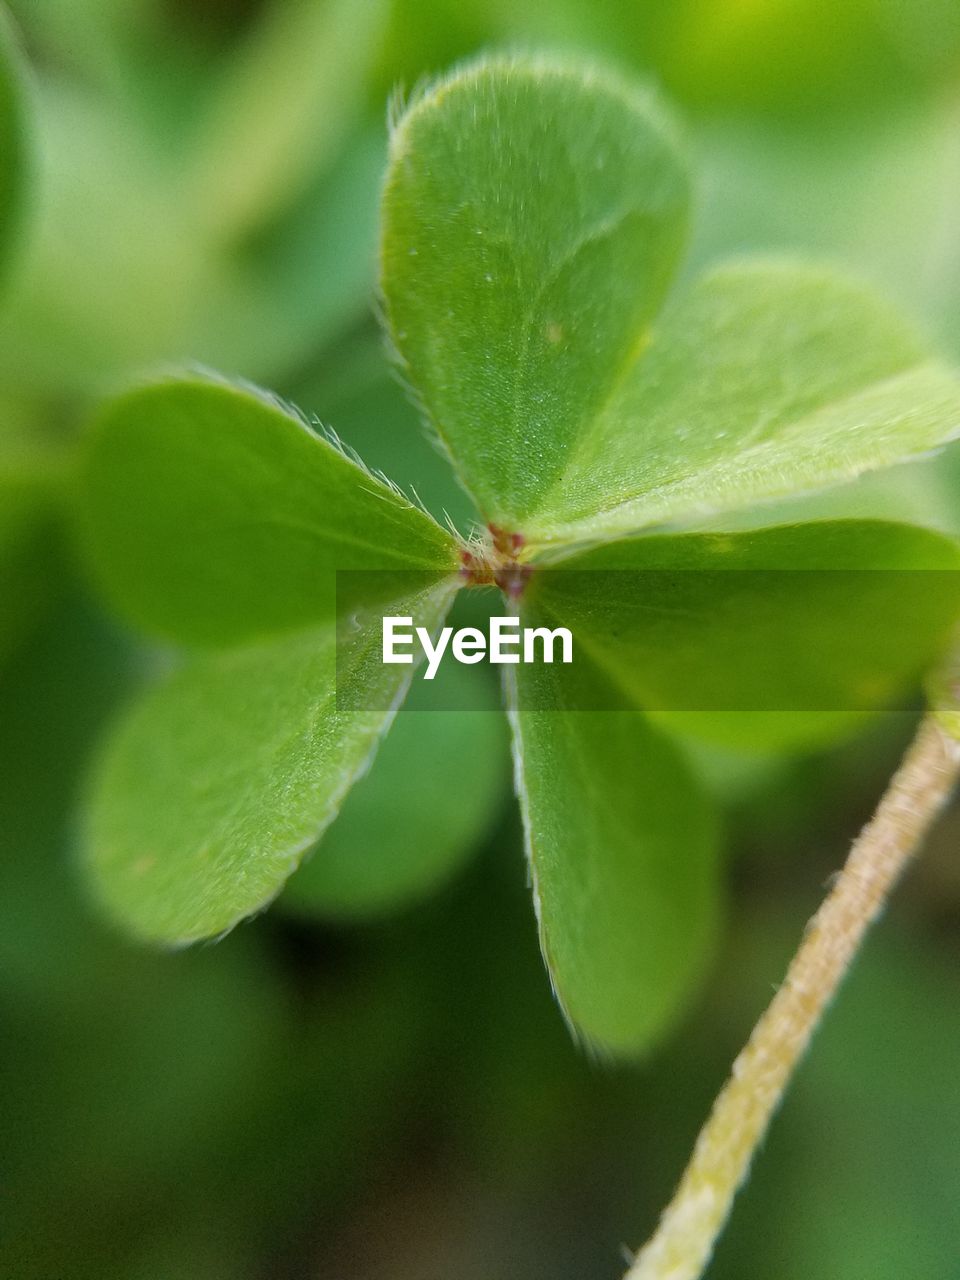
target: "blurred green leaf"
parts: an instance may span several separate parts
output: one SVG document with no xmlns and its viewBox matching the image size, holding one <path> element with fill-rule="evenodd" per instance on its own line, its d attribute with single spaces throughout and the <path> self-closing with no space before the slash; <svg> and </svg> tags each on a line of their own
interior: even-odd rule
<svg viewBox="0 0 960 1280">
<path fill-rule="evenodd" d="M 195 143 L 193 169 L 200 224 L 212 228 L 220 239 L 236 242 L 260 227 L 295 197 L 312 173 L 327 167 L 363 102 L 366 77 L 377 53 L 389 6 L 386 0 L 291 0 L 269 4 L 222 74 Z"/>
<path fill-rule="evenodd" d="M 700 179 L 710 216 L 699 220 L 692 253 L 698 265 L 746 250 L 835 257 L 870 276 L 934 327 L 942 339 L 956 341 L 959 299 L 960 264 L 951 232 L 956 213 L 960 157 L 957 143 L 960 108 L 954 94 L 921 107 L 900 105 L 896 112 L 839 122 L 828 134 L 765 117 L 709 118 L 700 129 Z"/>
<path fill-rule="evenodd" d="M 689 184 L 670 121 L 650 95 L 605 74 L 535 60 L 503 59 L 478 63 L 441 82 L 413 104 L 395 126 L 383 201 L 382 280 L 391 335 L 432 424 L 485 517 L 517 529 L 539 509 L 580 436 L 635 353 L 669 283 L 684 238 Z"/>
<path fill-rule="evenodd" d="M 841 122 L 860 113 L 874 119 L 893 105 L 934 93 L 955 78 L 960 40 L 960 15 L 953 0 L 917 0 L 908 6 L 881 0 L 764 0 L 651 0 L 636 5 L 619 0 L 553 0 L 548 4 L 519 5 L 508 0 L 394 0 L 390 45 L 391 63 L 383 87 L 414 82 L 426 69 L 449 64 L 483 47 L 573 49 L 582 54 L 605 57 L 655 78 L 699 117 L 779 117 L 800 121 L 822 145 Z M 830 130 L 821 127 L 829 114 Z"/>
<path fill-rule="evenodd" d="M 612 537 L 665 521 L 692 520 L 756 502 L 830 486 L 934 448 L 960 434 L 960 380 L 948 368 L 927 358 L 914 335 L 886 303 L 861 286 L 819 268 L 760 259 L 715 268 L 670 306 L 645 352 L 614 389 L 525 531 L 532 538 L 562 537 L 569 540 Z"/>
<path fill-rule="evenodd" d="M 699 107 L 771 114 L 838 116 L 856 109 L 882 109 L 928 83 L 948 80 L 955 67 L 960 44 L 960 17 L 950 0 L 917 0 L 907 8 L 879 0 L 766 0 L 748 4 L 717 0 L 668 0 L 652 40 L 659 69 L 672 91 Z"/>
<path fill-rule="evenodd" d="M 116 968 L 114 951 L 102 946 L 104 935 L 84 916 L 64 849 L 64 832 L 71 818 L 78 777 L 108 714 L 132 685 L 136 666 L 132 652 L 73 599 L 55 605 L 49 625 L 37 629 L 29 644 L 22 644 L 0 670 L 0 901 L 4 915 L 0 932 L 0 1003 L 25 1002 L 37 1017 L 48 1017 L 52 1023 L 80 1013 L 87 1001 L 95 1001 Z"/>
<path fill-rule="evenodd" d="M 290 882 L 282 901 L 292 909 L 331 918 L 362 918 L 401 908 L 421 898 L 452 876 L 478 844 L 495 817 L 505 781 L 504 724 L 492 684 L 482 672 L 452 664 L 441 668 L 433 685 L 417 680 L 378 752 L 374 768 L 350 793 L 338 818 L 312 856 Z M 461 703 L 478 691 L 487 709 L 464 709 Z"/>
<path fill-rule="evenodd" d="M 533 576 L 527 593 L 531 603 L 573 631 L 575 647 L 581 647 L 641 706 L 678 727 L 742 746 L 792 749 L 821 743 L 850 730 L 870 710 L 909 690 L 947 646 L 960 613 L 960 547 L 953 540 L 912 526 L 843 520 L 718 535 L 698 534 L 636 538 L 576 554 Z"/>
<path fill-rule="evenodd" d="M 338 640 L 332 625 L 194 661 L 136 701 L 109 738 L 92 780 L 84 820 L 85 865 L 95 893 L 107 911 L 133 933 L 156 942 L 181 943 L 219 934 L 269 903 L 333 819 L 352 784 L 367 768 L 409 682 L 412 668 L 382 665 L 379 614 Z M 450 586 L 426 588 L 397 607 L 417 614 L 431 630 L 442 620 L 451 600 Z M 384 706 L 388 711 L 342 711 L 343 705 Z"/>
<path fill-rule="evenodd" d="M 284 375 L 306 364 L 313 367 L 319 348 L 368 316 L 374 289 L 377 230 L 377 205 L 385 157 L 385 140 L 379 127 L 355 131 L 332 166 L 317 172 L 299 201 L 238 251 L 227 255 L 215 285 L 198 300 L 193 329 L 194 350 L 210 365 Z"/>
<path fill-rule="evenodd" d="M 68 67 L 71 73 L 105 86 L 116 82 L 131 30 L 146 24 L 154 0 L 8 0 L 8 5 L 23 28 L 31 45 L 40 48 L 40 61 Z"/>
<path fill-rule="evenodd" d="M 30 166 L 24 75 L 12 25 L 4 9 L 0 7 L 0 272 L 4 271 L 22 219 Z"/>
<path fill-rule="evenodd" d="M 44 142 L 37 225 L 30 248 L 0 316 L 0 379 L 4 386 L 48 394 L 67 388 L 71 393 L 101 391 L 103 380 L 165 358 L 197 359 L 203 356 L 190 332 L 198 300 L 215 287 L 220 267 L 187 219 L 178 183 L 137 131 L 136 122 L 82 84 L 48 78 L 37 95 L 38 131 Z"/>
<path fill-rule="evenodd" d="M 601 712 L 568 709 L 571 693 L 582 707 L 598 696 L 588 686 L 603 679 L 583 655 L 576 666 L 577 689 L 557 678 L 558 667 L 543 664 L 518 666 L 510 696 L 516 765 L 542 950 L 558 1000 L 576 1032 L 603 1049 L 622 1054 L 639 1054 L 666 1032 L 702 974 L 714 934 L 718 901 L 717 835 L 711 808 L 678 750 L 636 711 Z M 525 620 L 529 626 L 545 621 L 529 608 Z"/>
<path fill-rule="evenodd" d="M 200 377 L 164 381 L 132 391 L 108 405 L 95 425 L 84 460 L 83 530 L 92 565 L 109 595 L 129 617 L 149 630 L 188 643 L 229 644 L 322 621 L 334 612 L 337 570 L 389 570 L 456 571 L 457 559 L 452 538 L 414 505 L 370 474 L 269 396 Z"/>
<path fill-rule="evenodd" d="M 241 245 L 223 245 L 201 221 L 186 193 L 186 143 L 166 156 L 133 113 L 85 86 L 59 78 L 44 80 L 38 101 L 45 156 L 37 230 L 0 319 L 0 376 L 5 386 L 43 395 L 67 390 L 73 399 L 102 395 L 105 386 L 163 362 L 203 363 L 274 381 L 315 357 L 318 348 L 368 309 L 375 274 L 376 206 L 385 146 L 381 131 L 360 127 L 322 170 L 307 169 L 297 200 Z"/>
</svg>

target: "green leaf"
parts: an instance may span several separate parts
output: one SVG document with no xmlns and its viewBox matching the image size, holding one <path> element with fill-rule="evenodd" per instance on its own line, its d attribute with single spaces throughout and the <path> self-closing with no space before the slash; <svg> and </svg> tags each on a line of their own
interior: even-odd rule
<svg viewBox="0 0 960 1280">
<path fill-rule="evenodd" d="M 521 529 L 563 472 L 568 454 L 635 359 L 672 276 L 685 234 L 689 183 L 670 123 L 651 95 L 604 73 L 537 60 L 504 58 L 469 65 L 417 100 L 395 127 L 383 200 L 382 284 L 391 336 L 434 428 L 451 454 L 464 482 L 487 519 Z"/>
<path fill-rule="evenodd" d="M 367 318 L 374 287 L 379 195 L 387 150 L 381 129 L 368 126 L 352 134 L 333 166 L 315 174 L 307 190 L 291 209 L 274 221 L 239 253 L 225 254 L 215 282 L 203 288 L 193 312 L 191 329 L 185 339 L 210 367 L 240 369 L 268 381 L 280 373 L 289 381 L 290 369 L 315 369 L 318 352 L 351 326 L 359 326 Z"/>
<path fill-rule="evenodd" d="M 520 665 L 510 691 L 516 770 L 542 948 L 558 1000 L 571 1025 L 589 1041 L 613 1053 L 634 1054 L 647 1049 L 674 1020 L 701 976 L 715 929 L 718 892 L 715 826 L 711 809 L 678 750 L 636 711 L 570 711 L 573 693 L 579 706 L 602 697 L 600 674 L 583 658 L 576 664 L 577 690 L 558 680 L 558 666 Z M 529 626 L 545 620 L 525 606 Z"/>
<path fill-rule="evenodd" d="M 509 60 L 477 65 L 451 78 L 414 105 L 396 128 L 384 197 L 383 284 L 393 339 L 431 420 L 487 519 L 523 533 L 531 544 L 604 538 L 833 485 L 935 448 L 960 433 L 960 381 L 927 355 L 905 323 L 867 289 L 819 268 L 778 261 L 739 262 L 713 271 L 679 298 L 650 332 L 682 239 L 686 185 L 675 148 L 650 105 L 612 82 L 533 62 Z"/>
<path fill-rule="evenodd" d="M 367 917 L 408 906 L 450 878 L 463 864 L 497 815 L 506 777 L 502 715 L 485 672 L 450 664 L 442 666 L 433 685 L 417 679 L 377 756 L 375 767 L 351 792 L 338 819 L 315 852 L 289 884 L 282 901 L 295 910 L 332 918 Z M 476 690 L 487 709 L 462 708 Z"/>
<path fill-rule="evenodd" d="M 151 24 L 151 0 L 39 0 L 6 0 L 5 8 L 9 8 L 24 31 L 31 49 L 36 50 L 38 64 L 64 75 L 96 86 L 101 91 L 116 91 L 121 61 L 131 53 L 129 36 L 133 35 L 147 38 L 157 30 Z M 146 89 L 141 80 L 139 88 L 142 94 Z M 154 46 L 154 66 L 157 51 Z"/>
<path fill-rule="evenodd" d="M 124 613 L 147 630 L 185 643 L 230 644 L 302 627 L 331 618 L 336 602 L 336 570 L 455 572 L 458 563 L 453 539 L 424 513 L 267 396 L 199 377 L 161 382 L 134 390 L 108 405 L 93 428 L 84 463 L 82 526 L 90 561 L 105 590 Z M 387 571 L 386 590 L 396 588 Z"/>
<path fill-rule="evenodd" d="M 386 141 L 369 127 L 349 139 L 333 165 L 316 174 L 296 204 L 241 246 L 214 245 L 184 195 L 182 182 L 171 181 L 171 164 L 145 133 L 131 130 L 129 117 L 109 98 L 94 96 L 87 85 L 62 79 L 46 82 L 38 100 L 44 149 L 44 197 L 30 249 L 0 318 L 0 384 L 47 396 L 52 386 L 87 399 L 130 377 L 130 371 L 188 362 L 235 370 L 267 382 L 313 361 L 322 345 L 366 312 L 374 281 L 378 194 L 382 179 Z"/>
<path fill-rule="evenodd" d="M 947 644 L 960 613 L 960 548 L 952 539 L 911 526 L 865 521 L 838 521 L 732 533 L 637 538 L 574 555 L 533 575 L 527 592 L 531 602 L 574 632 L 574 648 L 591 656 L 630 699 L 674 725 L 718 741 L 765 748 L 820 744 L 853 727 L 867 711 L 909 691 Z"/>
<path fill-rule="evenodd" d="M 82 74 L 75 77 L 48 77 L 37 95 L 38 131 L 43 140 L 43 197 L 30 247 L 0 317 L 0 384 L 25 391 L 31 400 L 62 393 L 70 405 L 85 403 L 136 370 L 152 367 L 161 361 L 211 359 L 209 336 L 195 331 L 209 294 L 218 291 L 224 268 L 199 238 L 185 208 L 181 185 L 172 179 L 171 165 L 151 148 L 113 98 L 96 97 Z M 75 40 L 92 37 L 81 23 Z"/>
<path fill-rule="evenodd" d="M 333 625 L 198 659 L 146 694 L 118 723 L 92 779 L 82 830 L 85 863 L 95 893 L 107 911 L 133 933 L 152 941 L 182 943 L 219 934 L 269 903 L 333 819 L 352 783 L 365 770 L 407 687 L 412 669 L 381 664 L 379 615 L 372 614 L 337 644 Z M 441 623 L 454 589 L 445 583 L 404 600 L 404 608 L 432 630 Z M 383 705 L 391 710 L 346 712 L 337 708 L 340 698 L 346 704 Z"/>
<path fill-rule="evenodd" d="M 200 219 L 226 241 L 241 239 L 283 210 L 311 177 L 332 159 L 363 104 L 365 81 L 380 46 L 389 7 L 385 0 L 367 0 L 359 6 L 352 0 L 299 1 L 292 4 L 271 4 L 217 84 L 206 119 L 202 121 L 192 166 Z"/>
<path fill-rule="evenodd" d="M 837 484 L 935 448 L 960 434 L 960 381 L 950 369 L 928 358 L 912 332 L 885 303 L 865 288 L 819 268 L 762 259 L 731 264 L 711 271 L 668 308 L 649 346 L 602 407 L 524 532 L 531 541 L 608 538 L 669 521 L 689 520 L 757 502 Z"/>
<path fill-rule="evenodd" d="M 0 272 L 4 268 L 22 217 L 30 165 L 23 77 L 20 54 L 16 46 L 13 29 L 4 9 L 0 8 Z"/>
</svg>

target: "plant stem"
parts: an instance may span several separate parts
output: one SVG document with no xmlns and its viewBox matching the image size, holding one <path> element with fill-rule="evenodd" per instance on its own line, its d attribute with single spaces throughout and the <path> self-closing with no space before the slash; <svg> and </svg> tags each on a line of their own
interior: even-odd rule
<svg viewBox="0 0 960 1280">
<path fill-rule="evenodd" d="M 783 983 L 753 1031 L 698 1138 L 690 1163 L 652 1238 L 636 1257 L 624 1280 L 696 1280 L 701 1276 L 731 1209 L 734 1196 L 748 1172 L 752 1156 L 823 1013 L 855 955 L 866 930 L 881 909 L 890 890 L 916 850 L 925 833 L 948 800 L 960 772 L 960 744 L 944 732 L 932 718 L 926 718 L 870 822 L 859 835 L 827 898 L 809 924 Z"/>
</svg>

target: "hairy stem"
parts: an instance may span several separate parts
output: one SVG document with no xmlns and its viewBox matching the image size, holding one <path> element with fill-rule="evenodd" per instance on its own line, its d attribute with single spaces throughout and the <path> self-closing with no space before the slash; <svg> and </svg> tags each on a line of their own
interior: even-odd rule
<svg viewBox="0 0 960 1280">
<path fill-rule="evenodd" d="M 702 1275 L 756 1149 L 823 1012 L 852 961 L 865 932 L 928 829 L 949 798 L 960 771 L 960 746 L 929 717 L 924 722 L 873 817 L 854 843 L 846 863 L 807 929 L 784 981 L 754 1029 L 699 1136 L 685 1174 L 654 1235 L 637 1256 L 624 1280 L 695 1280 Z"/>
</svg>

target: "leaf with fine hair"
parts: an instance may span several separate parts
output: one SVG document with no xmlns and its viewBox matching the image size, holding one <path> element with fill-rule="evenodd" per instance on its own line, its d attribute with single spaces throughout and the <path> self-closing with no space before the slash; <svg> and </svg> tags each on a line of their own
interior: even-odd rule
<svg viewBox="0 0 960 1280">
<path fill-rule="evenodd" d="M 824 741 L 911 680 L 941 648 L 958 607 L 956 546 L 919 530 L 867 521 L 708 535 L 683 531 L 783 497 L 830 486 L 936 448 L 960 432 L 960 382 L 872 292 L 824 269 L 768 259 L 717 268 L 664 304 L 685 236 L 689 195 L 685 161 L 670 120 L 651 95 L 605 72 L 560 61 L 505 56 L 472 63 L 417 98 L 394 125 L 382 207 L 381 265 L 384 312 L 395 355 L 489 530 L 464 547 L 419 509 L 267 397 L 195 377 L 143 387 L 106 407 L 85 454 L 82 519 L 87 549 L 108 594 L 131 619 L 180 643 L 228 650 L 191 661 L 131 711 L 106 747 L 88 801 L 84 848 L 98 896 L 129 929 L 152 940 L 183 941 L 214 934 L 267 903 L 327 825 L 372 754 L 410 675 L 379 663 L 379 616 L 423 605 L 436 626 L 458 585 L 501 583 L 525 623 L 572 626 L 574 664 L 519 664 L 508 683 L 516 769 L 544 954 L 563 1010 L 583 1038 L 613 1053 L 640 1054 L 662 1035 L 694 988 L 709 950 L 717 906 L 716 834 L 711 805 L 663 725 L 777 750 Z M 480 819 L 460 802 L 470 779 L 466 721 L 451 713 L 429 733 L 412 718 L 347 809 L 343 833 L 318 850 L 300 891 L 327 912 L 358 913 L 403 903 L 458 863 Z M 433 801 L 414 806 L 410 771 L 429 772 Z M 769 713 L 785 689 L 792 711 Z M 259 218 L 259 196 L 239 212 Z M 336 570 L 355 571 L 349 593 Z"/>
<path fill-rule="evenodd" d="M 513 667 L 509 694 L 518 790 L 523 817 L 542 950 L 559 1003 L 575 1030 L 597 1047 L 618 1054 L 638 1055 L 664 1034 L 703 973 L 715 929 L 718 900 L 717 832 L 711 808 L 680 751 L 637 710 L 597 711 L 571 709 L 601 698 L 603 677 L 583 655 L 576 666 L 576 689 L 559 679 L 557 666 L 539 665 Z M 532 606 L 523 612 L 530 626 L 546 621 Z"/>
<path fill-rule="evenodd" d="M 108 913 L 130 932 L 150 941 L 180 944 L 220 934 L 270 902 L 334 818 L 354 781 L 366 769 L 406 690 L 413 668 L 381 665 L 379 615 L 375 615 L 339 643 L 332 624 L 194 660 L 133 703 L 109 736 L 87 792 L 82 834 L 84 861 L 96 896 Z M 432 631 L 440 624 L 450 603 L 451 589 L 445 583 L 406 599 L 402 605 Z M 342 710 L 344 706 L 382 706 L 386 710 Z"/>
<path fill-rule="evenodd" d="M 267 396 L 200 377 L 162 381 L 136 389 L 108 404 L 90 434 L 84 460 L 82 529 L 90 560 L 105 591 L 125 615 L 148 631 L 185 644 L 228 646 L 324 622 L 335 614 L 337 570 L 370 570 L 351 579 L 390 592 L 395 574 L 454 574 L 458 565 L 453 538 L 427 515 Z"/>
<path fill-rule="evenodd" d="M 686 168 L 669 117 L 651 94 L 607 74 L 539 60 L 502 58 L 470 64 L 415 101 L 394 127 L 382 207 L 382 284 L 390 335 L 433 426 L 486 519 L 521 529 L 562 473 L 569 455 L 647 339 L 648 329 L 670 282 L 684 240 L 689 194 Z"/>
<path fill-rule="evenodd" d="M 650 99 L 606 76 L 533 60 L 500 59 L 468 66 L 417 100 L 395 127 L 383 202 L 382 283 L 390 334 L 427 417 L 487 520 L 523 534 L 528 547 L 613 539 L 664 523 L 686 522 L 781 497 L 822 489 L 934 449 L 960 434 L 960 379 L 929 355 L 908 325 L 873 291 L 828 269 L 775 259 L 742 260 L 714 269 L 681 293 L 657 319 L 682 244 L 688 190 L 683 162 L 670 125 Z"/>
</svg>

